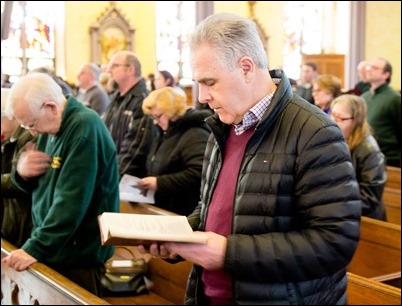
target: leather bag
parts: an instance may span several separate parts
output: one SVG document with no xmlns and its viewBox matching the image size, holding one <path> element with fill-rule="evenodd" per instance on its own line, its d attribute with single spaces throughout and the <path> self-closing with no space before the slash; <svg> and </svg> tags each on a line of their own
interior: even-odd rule
<svg viewBox="0 0 402 306">
<path fill-rule="evenodd" d="M 105 264 L 105 272 L 101 278 L 101 282 L 105 290 L 105 296 L 109 293 L 128 293 L 132 295 L 136 295 L 143 294 L 148 292 L 148 288 L 145 281 L 145 275 L 147 271 L 147 262 L 142 258 L 136 258 L 133 252 L 129 249 L 125 247 L 116 247 L 127 251 L 130 255 L 130 259 L 116 259 L 115 255 L 110 258 Z"/>
</svg>

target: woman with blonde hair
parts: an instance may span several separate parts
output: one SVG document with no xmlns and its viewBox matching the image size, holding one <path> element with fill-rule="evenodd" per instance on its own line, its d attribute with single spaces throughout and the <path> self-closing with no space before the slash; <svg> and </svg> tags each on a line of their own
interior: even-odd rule
<svg viewBox="0 0 402 306">
<path fill-rule="evenodd" d="M 146 189 L 155 190 L 155 205 L 164 209 L 183 215 L 189 215 L 198 203 L 200 196 L 201 172 L 205 149 L 210 131 L 204 120 L 211 113 L 207 111 L 196 110 L 187 106 L 187 99 L 183 90 L 167 86 L 153 91 L 145 98 L 142 106 L 144 114 L 151 116 L 159 131 L 158 136 L 154 141 L 147 159 L 147 176 L 140 181 L 140 185 Z"/>
<path fill-rule="evenodd" d="M 385 158 L 372 134 L 371 129 L 366 118 L 366 112 L 367 108 L 364 99 L 359 96 L 346 94 L 348 95 L 342 95 L 332 101 L 330 108 L 330 116 L 340 127 L 351 152 L 352 162 L 355 169 L 357 181 L 358 181 L 362 203 L 362 215 L 373 218 L 386 221 L 385 209 L 382 200 L 382 196 L 386 179 L 386 169 Z"/>
</svg>

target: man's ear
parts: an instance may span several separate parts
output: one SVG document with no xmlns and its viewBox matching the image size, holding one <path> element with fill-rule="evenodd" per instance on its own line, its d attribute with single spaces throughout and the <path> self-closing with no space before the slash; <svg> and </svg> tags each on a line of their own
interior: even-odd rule
<svg viewBox="0 0 402 306">
<path fill-rule="evenodd" d="M 253 61 L 250 57 L 246 56 L 243 56 L 239 61 L 240 67 L 242 70 L 244 75 L 247 76 L 249 73 L 254 71 L 255 67 L 255 65 Z"/>
<path fill-rule="evenodd" d="M 56 111 L 57 109 L 57 103 L 53 101 L 49 100 L 50 101 L 47 101 L 43 103 L 43 107 L 47 108 L 52 111 Z"/>
</svg>

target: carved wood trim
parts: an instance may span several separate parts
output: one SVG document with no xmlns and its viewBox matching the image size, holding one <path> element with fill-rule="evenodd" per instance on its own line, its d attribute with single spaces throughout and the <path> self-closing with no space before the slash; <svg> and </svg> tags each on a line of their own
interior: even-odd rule
<svg viewBox="0 0 402 306">
<path fill-rule="evenodd" d="M 104 300 L 99 298 L 45 265 L 37 262 L 32 265 L 27 270 L 19 272 L 1 263 L 1 305 L 110 305 Z M 16 249 L 13 245 L 1 238 L 1 258 L 8 256 L 10 252 Z"/>
<path fill-rule="evenodd" d="M 134 51 L 134 37 L 135 29 L 131 27 L 130 23 L 128 21 L 116 6 L 115 1 L 110 1 L 110 3 L 103 14 L 94 22 L 90 28 L 91 46 L 91 61 L 98 64 L 108 63 L 112 54 L 117 51 L 122 50 L 129 50 Z"/>
</svg>

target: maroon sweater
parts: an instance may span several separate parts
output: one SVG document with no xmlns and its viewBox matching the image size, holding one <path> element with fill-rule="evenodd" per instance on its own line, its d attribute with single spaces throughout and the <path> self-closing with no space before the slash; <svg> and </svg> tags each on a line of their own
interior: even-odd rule
<svg viewBox="0 0 402 306">
<path fill-rule="evenodd" d="M 222 167 L 217 182 L 216 186 L 208 211 L 205 231 L 211 231 L 226 237 L 231 233 L 233 210 L 233 205 L 238 174 L 244 153 L 246 145 L 255 130 L 253 126 L 237 137 L 234 131 L 233 125 L 225 145 Z M 204 284 L 204 293 L 210 300 L 210 305 L 228 305 L 233 303 L 232 296 L 231 275 L 223 270 L 217 270 L 213 271 L 203 270 L 202 280 Z"/>
</svg>

